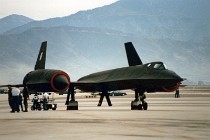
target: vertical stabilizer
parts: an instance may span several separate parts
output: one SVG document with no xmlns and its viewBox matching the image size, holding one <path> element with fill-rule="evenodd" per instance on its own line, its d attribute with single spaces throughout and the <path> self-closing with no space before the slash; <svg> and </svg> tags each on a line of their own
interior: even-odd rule
<svg viewBox="0 0 210 140">
<path fill-rule="evenodd" d="M 142 65 L 143 64 L 141 60 L 134 47 L 132 43 L 133 42 L 127 42 L 126 44 L 125 42 L 125 46 L 128 62 L 129 66 Z"/>
<path fill-rule="evenodd" d="M 47 41 L 43 42 L 42 42 L 38 56 L 34 70 L 35 68 L 35 70 L 40 69 L 45 69 L 46 55 L 47 45 Z"/>
</svg>

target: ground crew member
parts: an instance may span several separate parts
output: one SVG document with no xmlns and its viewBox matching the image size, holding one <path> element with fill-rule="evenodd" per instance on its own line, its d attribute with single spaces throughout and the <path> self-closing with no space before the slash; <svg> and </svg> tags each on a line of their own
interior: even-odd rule
<svg viewBox="0 0 210 140">
<path fill-rule="evenodd" d="M 35 94 L 32 101 L 33 103 L 33 105 L 34 109 L 38 109 L 38 102 L 39 98 L 36 92 Z"/>
<path fill-rule="evenodd" d="M 47 110 L 47 105 L 49 98 L 49 96 L 47 92 L 46 91 L 43 95 L 43 110 Z"/>
<path fill-rule="evenodd" d="M 14 108 L 13 107 L 12 94 L 12 86 L 10 85 L 8 85 L 8 102 L 11 109 Z M 12 111 L 13 110 L 11 110 L 11 111 Z"/>
<path fill-rule="evenodd" d="M 20 111 L 19 106 L 19 99 L 20 89 L 17 87 L 14 88 L 13 87 L 11 93 L 12 91 L 12 97 L 13 105 L 11 113 L 14 113 L 15 111 L 19 112 Z"/>
<path fill-rule="evenodd" d="M 179 98 L 180 97 L 179 93 L 179 89 L 177 89 L 175 93 L 175 98 Z"/>
<path fill-rule="evenodd" d="M 22 113 L 24 110 L 23 111 L 22 98 L 22 94 L 20 92 L 19 97 L 19 106 L 21 107 Z"/>
<path fill-rule="evenodd" d="M 24 112 L 28 112 L 28 102 L 27 102 L 29 98 L 29 95 L 27 87 L 24 87 L 23 92 L 23 97 L 24 101 L 23 99 L 24 108 L 25 108 Z"/>
</svg>

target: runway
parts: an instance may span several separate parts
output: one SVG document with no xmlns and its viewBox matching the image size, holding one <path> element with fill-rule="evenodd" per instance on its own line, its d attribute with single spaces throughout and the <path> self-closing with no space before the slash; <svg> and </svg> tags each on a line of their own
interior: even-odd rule
<svg viewBox="0 0 210 140">
<path fill-rule="evenodd" d="M 55 140 L 65 140 L 69 139 L 84 140 L 115 140 L 138 140 L 136 139 L 153 140 L 163 139 L 170 140 L 208 140 L 210 136 L 210 93 L 198 93 L 181 95 L 181 98 L 174 98 L 174 93 L 168 94 L 161 93 L 153 94 L 147 94 L 147 101 L 149 106 L 147 111 L 130 111 L 130 103 L 133 99 L 132 95 L 121 97 L 111 97 L 113 106 L 109 108 L 105 99 L 101 107 L 97 107 L 97 105 L 99 98 L 85 98 L 81 97 L 76 100 L 79 102 L 79 111 L 67 111 L 64 104 L 66 95 L 56 96 L 56 102 L 58 103 L 58 107 L 56 111 L 48 110 L 50 111 L 34 111 L 15 113 L 8 113 L 10 111 L 7 100 L 7 95 L 0 95 L 0 139 L 5 140 L 12 140 L 16 139 L 27 140 L 44 140 L 48 139 Z"/>
</svg>

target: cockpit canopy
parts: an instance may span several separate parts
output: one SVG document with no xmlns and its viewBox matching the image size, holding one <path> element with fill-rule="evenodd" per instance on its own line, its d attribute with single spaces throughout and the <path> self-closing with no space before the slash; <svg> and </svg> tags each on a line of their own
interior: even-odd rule
<svg viewBox="0 0 210 140">
<path fill-rule="evenodd" d="M 166 65 L 162 62 L 154 62 L 146 64 L 148 68 L 158 69 L 159 70 L 163 70 L 167 69 Z"/>
</svg>

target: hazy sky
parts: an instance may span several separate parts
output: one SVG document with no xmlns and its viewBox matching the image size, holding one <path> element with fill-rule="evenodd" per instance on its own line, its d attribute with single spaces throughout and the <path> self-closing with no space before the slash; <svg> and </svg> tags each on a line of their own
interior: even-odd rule
<svg viewBox="0 0 210 140">
<path fill-rule="evenodd" d="M 81 10 L 93 9 L 94 8 L 99 7 L 110 4 L 119 0 L 0 0 L 0 18 L 13 14 L 23 15 L 36 20 L 40 20 L 49 18 L 66 16 L 77 12 Z"/>
</svg>

